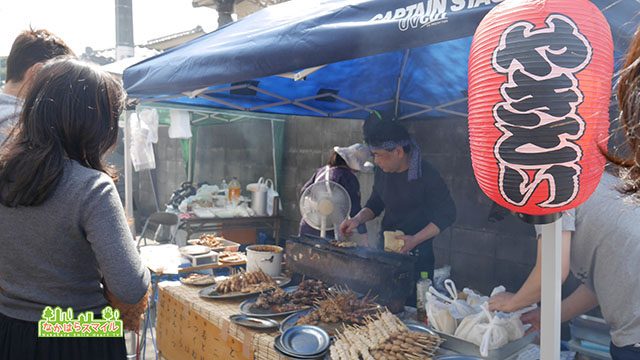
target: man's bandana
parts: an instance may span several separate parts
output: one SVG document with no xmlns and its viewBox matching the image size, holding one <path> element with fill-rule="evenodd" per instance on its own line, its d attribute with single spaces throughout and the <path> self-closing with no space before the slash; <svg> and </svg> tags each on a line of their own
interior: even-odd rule
<svg viewBox="0 0 640 360">
<path fill-rule="evenodd" d="M 387 141 L 377 146 L 373 146 L 369 145 L 370 150 L 385 150 L 390 151 L 398 147 L 411 146 L 411 157 L 409 161 L 408 180 L 410 181 L 418 179 L 422 176 L 421 161 L 421 154 L 420 149 L 415 140 L 411 139 L 396 141 Z"/>
</svg>

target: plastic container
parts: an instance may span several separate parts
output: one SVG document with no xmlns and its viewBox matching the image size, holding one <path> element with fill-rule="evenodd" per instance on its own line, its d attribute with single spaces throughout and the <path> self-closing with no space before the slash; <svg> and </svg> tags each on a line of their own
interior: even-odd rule
<svg viewBox="0 0 640 360">
<path fill-rule="evenodd" d="M 236 205 L 238 204 L 240 198 L 241 192 L 241 187 L 240 183 L 237 178 L 238 177 L 233 177 L 233 179 L 229 182 L 228 187 L 228 197 L 231 204 Z"/>
<path fill-rule="evenodd" d="M 432 285 L 428 272 L 421 272 L 420 275 L 421 276 L 416 285 L 416 295 L 417 321 L 421 323 L 428 324 L 426 309 L 427 301 L 426 294 L 428 290 Z"/>
</svg>

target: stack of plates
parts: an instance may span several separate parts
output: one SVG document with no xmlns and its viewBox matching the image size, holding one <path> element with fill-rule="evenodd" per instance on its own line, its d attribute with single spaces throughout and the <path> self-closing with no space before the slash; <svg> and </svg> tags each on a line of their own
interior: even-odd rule
<svg viewBox="0 0 640 360">
<path fill-rule="evenodd" d="M 292 327 L 283 332 L 282 335 L 275 338 L 275 349 L 285 355 L 295 359 L 314 359 L 323 358 L 329 350 L 330 344 L 330 339 L 328 334 L 322 329 L 316 326 L 304 325 Z"/>
</svg>

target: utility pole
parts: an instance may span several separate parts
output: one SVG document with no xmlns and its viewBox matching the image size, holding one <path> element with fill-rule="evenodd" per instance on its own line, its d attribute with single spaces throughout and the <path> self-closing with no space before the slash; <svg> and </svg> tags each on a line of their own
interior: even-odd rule
<svg viewBox="0 0 640 360">
<path fill-rule="evenodd" d="M 217 4 L 216 8 L 218 13 L 218 27 L 221 27 L 229 23 L 233 22 L 232 16 L 231 16 L 234 12 L 234 6 L 235 0 L 216 0 Z"/>
<path fill-rule="evenodd" d="M 126 58 L 134 56 L 133 21 L 132 14 L 132 0 L 115 0 L 116 22 L 116 61 Z"/>
</svg>

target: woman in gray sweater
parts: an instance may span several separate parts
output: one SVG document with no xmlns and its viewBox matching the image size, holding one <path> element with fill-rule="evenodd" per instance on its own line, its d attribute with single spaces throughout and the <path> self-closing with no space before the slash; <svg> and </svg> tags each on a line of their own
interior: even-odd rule
<svg viewBox="0 0 640 360">
<path fill-rule="evenodd" d="M 74 59 L 59 59 L 47 63 L 40 72 L 25 99 L 23 111 L 10 139 L 0 151 L 0 359 L 125 359 L 126 353 L 124 338 L 39 338 L 37 321 L 41 319 L 45 306 L 72 308 L 76 317 L 80 312 L 92 311 L 97 319 L 108 302 L 131 304 L 145 303 L 150 277 L 138 255 L 114 184 L 115 172 L 105 164 L 104 157 L 115 145 L 118 132 L 118 118 L 123 106 L 124 93 L 119 83 L 106 73 Z"/>
</svg>

